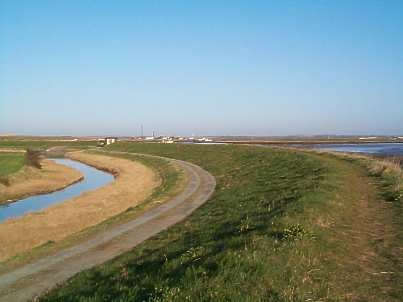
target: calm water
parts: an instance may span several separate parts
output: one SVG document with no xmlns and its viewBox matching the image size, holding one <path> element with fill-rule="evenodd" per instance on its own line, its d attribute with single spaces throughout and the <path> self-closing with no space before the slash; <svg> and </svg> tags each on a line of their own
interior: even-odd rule
<svg viewBox="0 0 403 302">
<path fill-rule="evenodd" d="M 403 156 L 403 143 L 373 143 L 369 144 L 330 144 L 314 145 L 313 148 L 323 149 L 333 151 L 343 152 L 364 153 L 378 155 L 399 156 Z"/>
<path fill-rule="evenodd" d="M 66 200 L 77 196 L 84 192 L 96 189 L 114 180 L 114 177 L 110 174 L 73 160 L 67 159 L 51 159 L 56 162 L 73 168 L 80 171 L 84 175 L 84 179 L 82 181 L 72 185 L 62 190 L 47 194 L 33 196 L 5 205 L 0 205 L 0 222 L 1 222 L 8 218 L 21 216 L 29 212 L 39 211 L 48 207 L 54 204 L 60 203 Z"/>
</svg>

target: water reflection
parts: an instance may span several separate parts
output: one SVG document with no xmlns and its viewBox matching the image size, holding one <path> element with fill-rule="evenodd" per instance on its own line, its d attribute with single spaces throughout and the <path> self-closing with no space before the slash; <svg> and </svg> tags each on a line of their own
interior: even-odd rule
<svg viewBox="0 0 403 302">
<path fill-rule="evenodd" d="M 322 149 L 332 151 L 345 152 L 364 153 L 380 155 L 386 155 L 393 156 L 391 155 L 402 156 L 403 154 L 403 143 L 373 143 L 369 144 L 326 144 L 314 145 L 313 147 L 318 149 Z"/>
<path fill-rule="evenodd" d="M 60 203 L 66 200 L 77 196 L 84 192 L 96 189 L 105 185 L 114 179 L 112 175 L 79 162 L 68 159 L 52 159 L 57 163 L 65 165 L 80 171 L 84 176 L 83 180 L 62 190 L 47 194 L 37 195 L 30 197 L 8 204 L 0 205 L 0 222 L 1 222 L 8 218 L 21 216 L 29 212 L 39 211 L 48 207 L 54 204 Z"/>
</svg>

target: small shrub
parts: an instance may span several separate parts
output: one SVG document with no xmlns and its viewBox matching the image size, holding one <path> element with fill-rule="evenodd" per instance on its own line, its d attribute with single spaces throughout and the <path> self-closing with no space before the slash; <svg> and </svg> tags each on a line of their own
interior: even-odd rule
<svg viewBox="0 0 403 302">
<path fill-rule="evenodd" d="M 10 185 L 10 181 L 8 177 L 2 176 L 0 178 L 0 183 L 6 186 L 9 186 Z"/>
<path fill-rule="evenodd" d="M 203 247 L 199 247 L 193 248 L 195 247 L 191 247 L 191 248 L 181 255 L 181 264 L 184 264 L 190 262 L 195 262 L 200 260 L 204 252 L 204 248 Z"/>
<path fill-rule="evenodd" d="M 403 172 L 401 166 L 401 158 L 390 158 L 388 159 L 367 161 L 367 165 L 370 172 L 370 176 L 379 178 L 384 189 L 382 194 L 385 200 L 394 202 L 402 200 L 403 192 L 402 188 L 403 184 Z"/>
<path fill-rule="evenodd" d="M 284 241 L 285 240 L 296 240 L 301 239 L 305 237 L 309 237 L 313 238 L 314 237 L 312 233 L 304 228 L 302 225 L 298 224 L 293 224 L 295 225 L 291 225 L 285 228 L 284 229 L 282 233 Z"/>
<path fill-rule="evenodd" d="M 242 233 L 249 231 L 251 227 L 251 222 L 248 215 L 247 217 L 246 215 L 246 218 L 242 219 L 240 224 L 239 227 L 239 232 Z"/>
<path fill-rule="evenodd" d="M 41 245 L 43 247 L 55 244 L 55 241 L 53 240 L 49 240 L 47 241 Z"/>
<path fill-rule="evenodd" d="M 38 150 L 31 149 L 27 149 L 26 152 L 25 157 L 26 163 L 27 165 L 35 168 L 40 169 L 42 168 L 40 161 L 42 156 L 42 151 Z"/>
</svg>

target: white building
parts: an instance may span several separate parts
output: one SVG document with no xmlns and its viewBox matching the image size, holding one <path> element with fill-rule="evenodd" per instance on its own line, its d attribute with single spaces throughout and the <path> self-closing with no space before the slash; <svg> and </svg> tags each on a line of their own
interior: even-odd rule
<svg viewBox="0 0 403 302">
<path fill-rule="evenodd" d="M 107 138 L 99 139 L 98 140 L 98 146 L 104 146 L 112 144 L 116 142 L 117 140 L 117 138 L 115 137 L 105 137 Z"/>
<path fill-rule="evenodd" d="M 108 137 L 104 140 L 106 140 L 106 145 L 108 145 L 116 142 L 117 140 L 117 138 L 113 137 Z"/>
</svg>

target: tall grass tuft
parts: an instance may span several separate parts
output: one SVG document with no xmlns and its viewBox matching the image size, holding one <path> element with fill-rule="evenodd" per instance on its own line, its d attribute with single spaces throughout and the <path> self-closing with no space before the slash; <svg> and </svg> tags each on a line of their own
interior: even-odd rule
<svg viewBox="0 0 403 302">
<path fill-rule="evenodd" d="M 35 168 L 40 169 L 42 168 L 40 161 L 42 157 L 42 152 L 41 150 L 33 149 L 27 149 L 25 155 L 25 160 L 27 165 Z"/>
<path fill-rule="evenodd" d="M 393 158 L 387 158 L 382 160 L 368 160 L 367 164 L 370 174 L 373 176 L 379 177 L 382 181 L 382 185 L 389 189 L 386 190 L 387 194 L 385 197 L 388 201 L 392 201 L 397 202 L 403 200 L 403 172 L 400 161 Z"/>
</svg>

